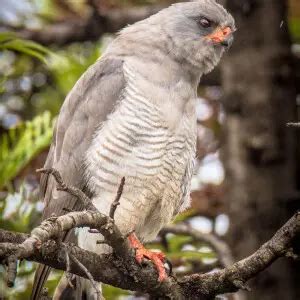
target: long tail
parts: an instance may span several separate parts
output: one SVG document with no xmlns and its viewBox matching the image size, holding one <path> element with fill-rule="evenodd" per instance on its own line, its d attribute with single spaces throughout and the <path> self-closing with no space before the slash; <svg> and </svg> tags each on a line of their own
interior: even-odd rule
<svg viewBox="0 0 300 300">
<path fill-rule="evenodd" d="M 91 284 L 89 280 L 76 276 L 74 277 L 74 281 L 72 280 L 73 285 L 75 288 L 74 290 L 69 284 L 64 273 L 58 285 L 55 290 L 55 294 L 54 295 L 53 300 L 80 300 L 84 299 L 91 300 L 98 300 L 97 295 L 94 288 Z M 31 296 L 30 300 L 40 300 L 42 290 L 52 268 L 43 265 L 39 265 L 37 269 L 35 274 L 33 287 Z M 102 295 L 101 294 L 101 299 L 104 299 Z"/>
<path fill-rule="evenodd" d="M 83 278 L 76 276 L 74 282 L 72 281 L 73 285 L 77 288 L 73 289 L 69 284 L 64 273 L 55 290 L 55 293 L 53 299 L 60 300 L 79 300 L 83 299 L 82 296 L 82 282 Z M 30 300 L 38 300 L 40 299 L 43 287 L 49 275 L 51 268 L 43 265 L 39 265 L 37 269 L 35 274 L 33 287 L 31 296 Z"/>
<path fill-rule="evenodd" d="M 55 291 L 55 293 L 53 297 L 53 300 L 83 300 L 81 299 L 90 300 L 97 300 L 99 299 L 97 293 L 89 280 L 78 276 L 74 275 L 72 279 L 72 283 L 73 287 L 70 286 L 69 282 L 66 277 L 65 273 L 64 273 Z M 100 296 L 99 294 L 101 300 L 105 300 L 102 295 L 101 289 L 101 285 L 99 283 L 99 289 L 101 293 Z"/>
<path fill-rule="evenodd" d="M 43 287 L 48 277 L 51 270 L 51 268 L 47 266 L 43 265 L 38 265 L 38 267 L 35 273 L 33 286 L 31 295 L 30 300 L 39 300 L 40 298 Z"/>
<path fill-rule="evenodd" d="M 30 300 L 39 300 L 41 295 L 41 293 L 45 283 L 46 282 L 52 268 L 44 265 L 38 265 L 38 267 L 35 273 L 32 291 L 31 295 Z M 65 240 L 74 238 L 72 231 L 70 231 L 64 235 L 62 241 L 66 241 Z"/>
<path fill-rule="evenodd" d="M 84 299 L 89 300 L 97 300 L 97 294 L 95 290 L 90 281 L 84 278 L 78 277 L 80 276 L 75 276 L 75 280 L 74 284 L 75 288 L 74 290 L 69 284 L 64 273 L 57 287 L 56 288 L 53 300 L 80 300 Z M 52 268 L 44 265 L 39 265 L 35 273 L 33 286 L 31 295 L 30 300 L 40 300 L 42 290 Z M 74 231 L 69 231 L 63 238 L 63 240 L 74 241 Z M 104 299 L 101 293 L 101 299 Z"/>
<path fill-rule="evenodd" d="M 54 297 L 53 295 L 53 300 L 80 300 L 85 299 L 83 296 L 83 292 L 82 287 L 83 289 L 82 282 L 83 278 L 81 278 L 78 276 L 74 275 L 72 279 L 72 283 L 73 287 L 71 287 L 68 280 L 67 281 L 66 272 L 62 277 L 55 290 Z"/>
</svg>

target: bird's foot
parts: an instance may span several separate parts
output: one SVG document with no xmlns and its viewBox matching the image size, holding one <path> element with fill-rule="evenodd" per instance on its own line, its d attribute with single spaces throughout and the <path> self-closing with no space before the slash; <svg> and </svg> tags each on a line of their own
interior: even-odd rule
<svg viewBox="0 0 300 300">
<path fill-rule="evenodd" d="M 146 258 L 152 261 L 156 268 L 159 276 L 157 281 L 161 282 L 166 279 L 167 279 L 167 274 L 164 266 L 165 258 L 165 254 L 161 252 L 156 252 L 146 249 L 143 245 L 138 239 L 134 233 L 131 233 L 128 237 L 129 242 L 132 248 L 136 249 L 136 259 L 138 263 L 142 263 L 143 258 Z"/>
</svg>

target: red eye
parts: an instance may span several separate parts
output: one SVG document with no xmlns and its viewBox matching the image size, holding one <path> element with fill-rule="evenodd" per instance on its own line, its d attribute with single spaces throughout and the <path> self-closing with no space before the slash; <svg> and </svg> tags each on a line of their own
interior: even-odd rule
<svg viewBox="0 0 300 300">
<path fill-rule="evenodd" d="M 206 18 L 201 18 L 199 22 L 202 27 L 204 28 L 208 28 L 212 26 L 212 22 Z"/>
</svg>

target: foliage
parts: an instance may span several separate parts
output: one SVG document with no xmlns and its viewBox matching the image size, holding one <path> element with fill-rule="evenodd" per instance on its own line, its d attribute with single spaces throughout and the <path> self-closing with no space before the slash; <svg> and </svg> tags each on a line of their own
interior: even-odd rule
<svg viewBox="0 0 300 300">
<path fill-rule="evenodd" d="M 17 37 L 14 33 L 10 32 L 0 32 L 0 51 L 6 50 L 10 50 L 19 52 L 35 57 L 44 62 L 46 62 L 46 56 L 51 54 L 50 50 L 32 41 L 21 39 Z"/>
<path fill-rule="evenodd" d="M 18 174 L 38 153 L 49 145 L 52 137 L 53 123 L 49 111 L 36 116 L 32 121 L 23 122 L 3 133 L 0 139 L 0 188 L 2 188 L 18 175 Z M 14 191 L 3 198 L 1 193 L 0 206 L 0 228 L 22 232 L 30 232 L 34 224 L 32 224 L 40 218 L 40 209 L 38 209 L 39 204 L 36 199 L 32 201 L 34 197 L 33 187 L 29 184 L 23 183 L 18 191 Z M 20 58 L 27 58 L 18 60 L 17 62 L 25 62 L 26 69 L 30 66 L 28 58 L 35 58 L 45 63 L 52 52 L 46 48 L 34 42 L 18 38 L 14 33 L 8 32 L 0 32 L 0 48 L 1 54 L 10 51 L 16 52 Z M 4 289 L 5 283 L 2 269 L 0 267 L 0 289 L 1 293 L 0 297 L 4 297 L 10 299 L 28 299 L 30 291 L 27 284 L 31 285 L 31 276 L 35 268 L 33 263 L 28 262 L 24 262 L 20 264 L 18 273 L 19 275 L 14 289 Z M 0 93 L 3 95 L 6 91 L 5 86 L 11 75 L 9 70 L 2 70 L 1 74 L 5 74 L 0 81 Z M 19 75 L 23 76 L 24 70 Z M 1 295 L 3 291 L 6 295 Z"/>
<path fill-rule="evenodd" d="M 298 18 L 290 18 L 289 24 L 289 28 L 291 33 L 292 38 L 294 41 L 299 43 L 300 41 L 300 17 Z"/>
<path fill-rule="evenodd" d="M 82 44 L 74 44 L 70 46 L 60 50 L 56 52 L 56 55 L 51 57 L 49 64 L 51 75 L 54 80 L 56 87 L 61 91 L 64 96 L 69 92 L 83 72 L 99 58 L 101 54 L 99 44 L 86 43 Z"/>
<path fill-rule="evenodd" d="M 6 184 L 17 175 L 20 170 L 36 155 L 50 144 L 52 136 L 53 126 L 53 122 L 48 111 L 43 114 L 37 116 L 31 121 L 25 122 L 14 128 L 12 128 L 6 133 L 2 135 L 0 142 L 0 188 Z"/>
<path fill-rule="evenodd" d="M 20 232 L 30 232 L 33 227 L 37 225 L 40 218 L 41 210 L 41 203 L 37 201 L 37 197 L 38 191 L 31 185 L 23 181 L 19 191 L 13 191 L 7 194 L 4 198 L 1 195 L 0 202 L 0 228 Z M 19 263 L 18 272 L 18 277 L 16 281 L 15 286 L 13 289 L 6 288 L 5 277 L 5 273 L 2 267 L 0 265 L 0 299 L 18 300 L 29 299 L 32 285 L 33 273 L 35 269 L 35 263 L 24 261 Z M 57 282 L 56 278 L 55 282 Z"/>
<path fill-rule="evenodd" d="M 57 115 L 63 101 L 67 94 L 84 71 L 99 58 L 101 49 L 99 43 L 77 43 L 64 48 L 56 49 L 52 51 L 50 56 L 47 56 L 47 64 L 42 64 L 32 57 L 25 55 L 11 55 L 11 52 L 7 50 L 0 55 L 0 78 L 2 73 L 4 75 L 2 80 L 0 80 L 0 89 L 2 90 L 0 96 L 0 112 L 3 105 L 9 113 L 17 114 L 20 119 L 30 119 L 36 115 L 49 110 L 53 116 Z M 16 98 L 22 103 L 21 109 L 13 107 L 9 104 Z M 26 88 L 23 87 L 23 82 L 26 82 Z M 0 121 L 4 116 L 0 114 Z M 3 127 L 8 128 L 4 124 Z"/>
<path fill-rule="evenodd" d="M 0 201 L 0 213 L 1 217 L 0 222 L 0 228 L 20 232 L 30 232 L 35 222 L 39 217 L 39 204 L 34 201 L 34 193 L 31 186 L 25 183 L 23 183 L 18 191 L 8 193 L 6 197 Z"/>
</svg>

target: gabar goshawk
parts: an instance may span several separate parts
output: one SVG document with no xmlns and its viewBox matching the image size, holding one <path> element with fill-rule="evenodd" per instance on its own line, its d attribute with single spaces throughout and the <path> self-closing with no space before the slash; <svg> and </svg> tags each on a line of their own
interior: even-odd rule
<svg viewBox="0 0 300 300">
<path fill-rule="evenodd" d="M 213 0 L 194 1 L 174 4 L 149 18 L 127 27 L 120 32 L 98 61 L 85 72 L 68 95 L 61 109 L 55 128 L 53 140 L 44 168 L 56 168 L 67 184 L 84 189 L 92 198 L 94 204 L 102 213 L 109 214 L 109 210 L 122 178 L 126 180 L 120 204 L 115 213 L 115 222 L 124 235 L 133 232 L 129 237 L 129 241 L 136 249 L 139 259 L 146 257 L 154 261 L 158 270 L 160 281 L 167 277 L 163 264 L 163 256 L 146 250 L 139 241 L 145 242 L 155 238 L 161 228 L 172 220 L 176 214 L 190 205 L 190 183 L 194 164 L 197 126 L 195 109 L 197 96 L 197 89 L 201 76 L 211 71 L 218 63 L 223 53 L 232 43 L 235 26 L 233 18 L 223 7 Z M 41 190 L 45 205 L 43 218 L 47 218 L 54 214 L 58 216 L 65 213 L 64 208 L 77 211 L 82 209 L 76 199 L 65 192 L 57 191 L 54 179 L 44 174 L 41 180 Z M 99 253 L 110 251 L 103 245 L 97 245 L 98 234 L 90 233 L 84 228 L 79 230 L 77 237 L 78 246 Z M 50 267 L 39 266 L 35 278 L 32 299 L 38 299 L 42 287 L 49 274 Z M 81 288 L 76 291 L 78 299 L 93 299 L 97 297 L 87 281 L 82 280 Z M 62 299 L 62 293 L 57 292 L 54 299 Z M 70 240 L 71 233 L 65 239 Z"/>
</svg>

